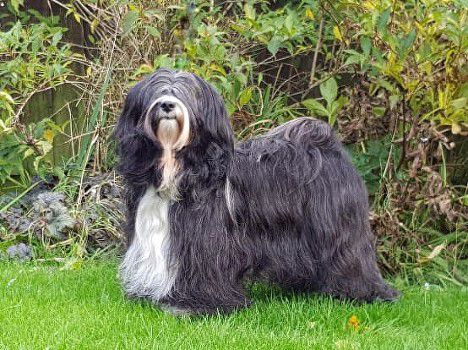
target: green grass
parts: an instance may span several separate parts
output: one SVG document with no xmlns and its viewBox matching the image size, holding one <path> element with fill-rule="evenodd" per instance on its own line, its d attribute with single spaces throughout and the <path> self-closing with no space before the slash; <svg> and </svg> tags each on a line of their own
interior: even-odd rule
<svg viewBox="0 0 468 350">
<path fill-rule="evenodd" d="M 284 296 L 264 287 L 257 287 L 253 294 L 255 305 L 250 309 L 241 311 L 229 316 L 218 316 L 195 318 L 178 318 L 165 314 L 151 304 L 125 300 L 123 296 L 116 277 L 116 264 L 89 262 L 79 269 L 64 271 L 57 267 L 32 264 L 17 264 L 0 262 L 0 349 L 170 349 L 394 349 L 468 349 L 467 333 L 468 290 L 460 288 L 439 289 L 432 286 L 428 291 L 419 286 L 405 288 L 403 299 L 393 304 L 356 305 L 318 296 Z M 348 319 L 354 314 L 361 322 L 358 331 L 348 325 Z"/>
</svg>

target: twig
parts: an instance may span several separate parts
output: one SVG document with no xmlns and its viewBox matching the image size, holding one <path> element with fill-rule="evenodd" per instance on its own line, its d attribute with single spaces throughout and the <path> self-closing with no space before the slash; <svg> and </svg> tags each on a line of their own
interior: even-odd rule
<svg viewBox="0 0 468 350">
<path fill-rule="evenodd" d="M 322 43 L 322 32 L 323 30 L 324 18 L 322 14 L 319 26 L 319 34 L 315 49 L 313 58 L 311 71 L 309 83 L 309 89 L 310 89 L 313 83 L 315 78 L 316 68 L 317 59 L 318 57 L 318 53 L 321 47 Z"/>
</svg>

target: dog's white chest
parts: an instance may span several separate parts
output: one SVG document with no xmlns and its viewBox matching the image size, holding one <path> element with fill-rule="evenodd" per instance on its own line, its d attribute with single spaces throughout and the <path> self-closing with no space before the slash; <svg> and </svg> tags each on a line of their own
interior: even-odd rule
<svg viewBox="0 0 468 350">
<path fill-rule="evenodd" d="M 174 267 L 169 266 L 169 219 L 168 215 L 169 207 L 169 201 L 158 196 L 156 190 L 151 185 L 148 189 L 140 201 L 137 211 L 135 223 L 135 235 L 133 241 L 126 254 L 121 266 L 120 273 L 127 294 L 139 297 L 149 297 L 156 301 L 167 295 L 170 291 L 175 280 L 176 272 Z"/>
</svg>

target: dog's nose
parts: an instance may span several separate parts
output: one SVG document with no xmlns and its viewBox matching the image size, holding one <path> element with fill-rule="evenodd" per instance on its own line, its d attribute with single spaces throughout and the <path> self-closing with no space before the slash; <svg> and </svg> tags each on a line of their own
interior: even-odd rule
<svg viewBox="0 0 468 350">
<path fill-rule="evenodd" d="M 172 102 L 166 101 L 162 101 L 160 105 L 160 109 L 167 113 L 171 112 L 175 107 L 175 104 Z"/>
</svg>

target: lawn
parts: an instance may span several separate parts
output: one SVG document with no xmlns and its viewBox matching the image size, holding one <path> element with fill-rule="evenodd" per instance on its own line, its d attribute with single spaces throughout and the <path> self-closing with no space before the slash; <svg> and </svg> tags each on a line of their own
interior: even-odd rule
<svg viewBox="0 0 468 350">
<path fill-rule="evenodd" d="M 457 287 L 444 289 L 431 286 L 427 289 L 422 286 L 405 287 L 403 299 L 393 304 L 354 305 L 319 296 L 286 296 L 264 287 L 256 287 L 252 294 L 256 302 L 253 307 L 229 316 L 217 316 L 197 318 L 178 318 L 165 314 L 150 304 L 125 300 L 116 279 L 116 263 L 90 262 L 75 270 L 62 270 L 57 267 L 34 264 L 16 264 L 4 262 L 0 264 L 0 349 L 206 349 L 430 349 L 468 349 L 468 290 Z"/>
</svg>

